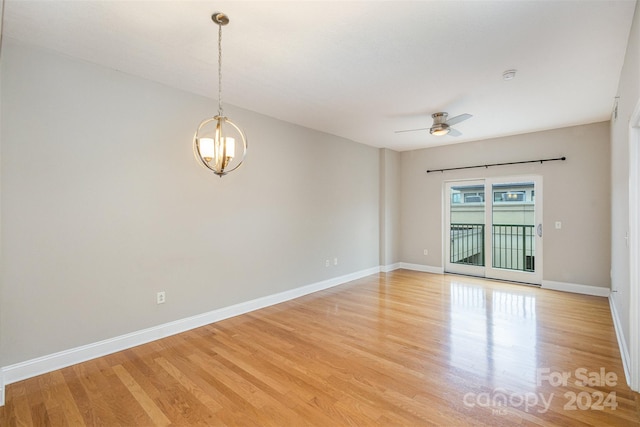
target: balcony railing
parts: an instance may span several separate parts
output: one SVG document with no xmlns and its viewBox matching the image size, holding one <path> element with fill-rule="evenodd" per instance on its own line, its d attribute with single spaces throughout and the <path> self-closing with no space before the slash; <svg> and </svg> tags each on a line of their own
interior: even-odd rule
<svg viewBox="0 0 640 427">
<path fill-rule="evenodd" d="M 535 248 L 534 225 L 521 225 L 493 224 L 492 229 L 492 267 L 496 268 L 535 272 Z M 480 266 L 485 266 L 485 224 L 463 224 L 457 223 L 450 226 L 450 263 Z"/>
<path fill-rule="evenodd" d="M 460 264 L 483 266 L 485 265 L 484 246 L 484 237 L 485 231 L 484 224 L 450 224 L 451 243 L 450 254 L 450 262 Z"/>
<path fill-rule="evenodd" d="M 513 225 L 493 224 L 493 251 L 492 264 L 494 268 L 498 268 L 532 272 L 535 271 L 535 250 L 534 225 Z"/>
</svg>

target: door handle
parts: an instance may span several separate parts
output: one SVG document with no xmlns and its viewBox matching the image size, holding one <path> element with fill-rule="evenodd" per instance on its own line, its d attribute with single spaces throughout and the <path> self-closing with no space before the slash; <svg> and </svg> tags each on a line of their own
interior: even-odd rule
<svg viewBox="0 0 640 427">
<path fill-rule="evenodd" d="M 537 229 L 537 235 L 540 237 L 542 237 L 542 224 L 538 224 Z"/>
</svg>

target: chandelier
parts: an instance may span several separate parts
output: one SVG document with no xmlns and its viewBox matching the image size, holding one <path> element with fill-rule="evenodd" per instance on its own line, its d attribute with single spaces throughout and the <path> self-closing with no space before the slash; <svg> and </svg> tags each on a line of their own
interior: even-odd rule
<svg viewBox="0 0 640 427">
<path fill-rule="evenodd" d="M 218 115 L 203 120 L 198 127 L 194 136 L 193 143 L 194 153 L 199 163 L 217 175 L 221 177 L 235 170 L 243 163 L 247 150 L 247 143 L 245 135 L 241 129 L 224 115 L 222 104 L 222 27 L 229 23 L 228 16 L 220 12 L 216 12 L 211 17 L 212 21 L 218 26 Z"/>
</svg>

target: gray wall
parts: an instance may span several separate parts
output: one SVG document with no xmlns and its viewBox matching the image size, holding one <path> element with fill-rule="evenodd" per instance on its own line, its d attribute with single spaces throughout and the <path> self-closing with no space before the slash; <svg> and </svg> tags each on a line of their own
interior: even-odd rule
<svg viewBox="0 0 640 427">
<path fill-rule="evenodd" d="M 199 121 L 217 112 L 215 101 L 5 39 L 2 66 L 1 194 L 2 198 L 2 286 L 0 362 L 3 366 L 324 280 L 379 266 L 379 150 L 230 106 L 224 111 L 247 132 L 250 147 L 245 166 L 221 179 L 199 167 L 192 154 L 191 139 Z M 156 306 L 155 294 L 166 290 L 167 303 Z M 325 267 L 325 259 L 339 258 L 338 266 Z"/>
<path fill-rule="evenodd" d="M 2 145 L 2 129 L 3 127 L 1 103 L 2 99 L 2 81 L 3 83 L 2 74 L 2 68 L 0 65 L 0 370 L 4 366 L 3 361 L 3 354 L 2 347 L 3 337 L 3 329 L 2 325 L 3 319 L 2 312 L 3 306 L 3 284 L 1 272 L 4 270 L 4 259 L 2 255 L 3 246 L 1 243 L 3 239 L 2 224 L 3 224 L 2 217 Z M 4 380 L 3 375 L 0 374 L 0 404 L 4 404 Z M 0 64 L 1 65 L 3 56 L 2 45 L 0 42 Z M 0 34 L 2 34 L 2 19 L 0 19 Z"/>
<path fill-rule="evenodd" d="M 390 266 L 401 261 L 400 254 L 400 209 L 401 205 L 400 198 L 400 172 L 401 168 L 400 159 L 400 153 L 387 149 L 380 149 L 380 259 L 380 266 Z"/>
<path fill-rule="evenodd" d="M 612 172 L 611 179 L 612 183 L 611 190 L 611 252 L 612 274 L 612 301 L 620 318 L 626 343 L 630 342 L 629 329 L 629 319 L 630 301 L 629 286 L 630 278 L 629 249 L 625 238 L 629 230 L 629 126 L 631 116 L 640 99 L 640 4 L 637 4 L 617 94 L 619 95 L 618 118 L 611 121 L 611 158 Z"/>
<path fill-rule="evenodd" d="M 543 220 L 545 225 L 543 279 L 562 282 L 604 287 L 610 286 L 610 229 L 610 211 L 609 202 L 610 180 L 609 125 L 607 122 L 514 136 L 424 149 L 402 153 L 402 207 L 401 258 L 405 262 L 443 268 L 442 250 L 443 184 L 448 180 L 531 174 L 542 175 L 544 191 Z M 425 170 L 481 164 L 559 157 L 564 155 L 569 159 L 564 162 L 539 163 L 427 174 Z M 562 229 L 554 230 L 554 221 L 562 221 Z M 423 249 L 428 249 L 429 255 L 423 256 Z"/>
</svg>

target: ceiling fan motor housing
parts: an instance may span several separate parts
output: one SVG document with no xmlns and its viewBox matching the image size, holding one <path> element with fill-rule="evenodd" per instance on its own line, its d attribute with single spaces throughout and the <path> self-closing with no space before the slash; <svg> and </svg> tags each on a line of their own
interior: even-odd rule
<svg viewBox="0 0 640 427">
<path fill-rule="evenodd" d="M 448 113 L 446 112 L 439 112 L 431 114 L 433 119 L 434 119 L 434 125 L 439 124 L 443 124 L 446 122 L 448 115 Z"/>
</svg>

